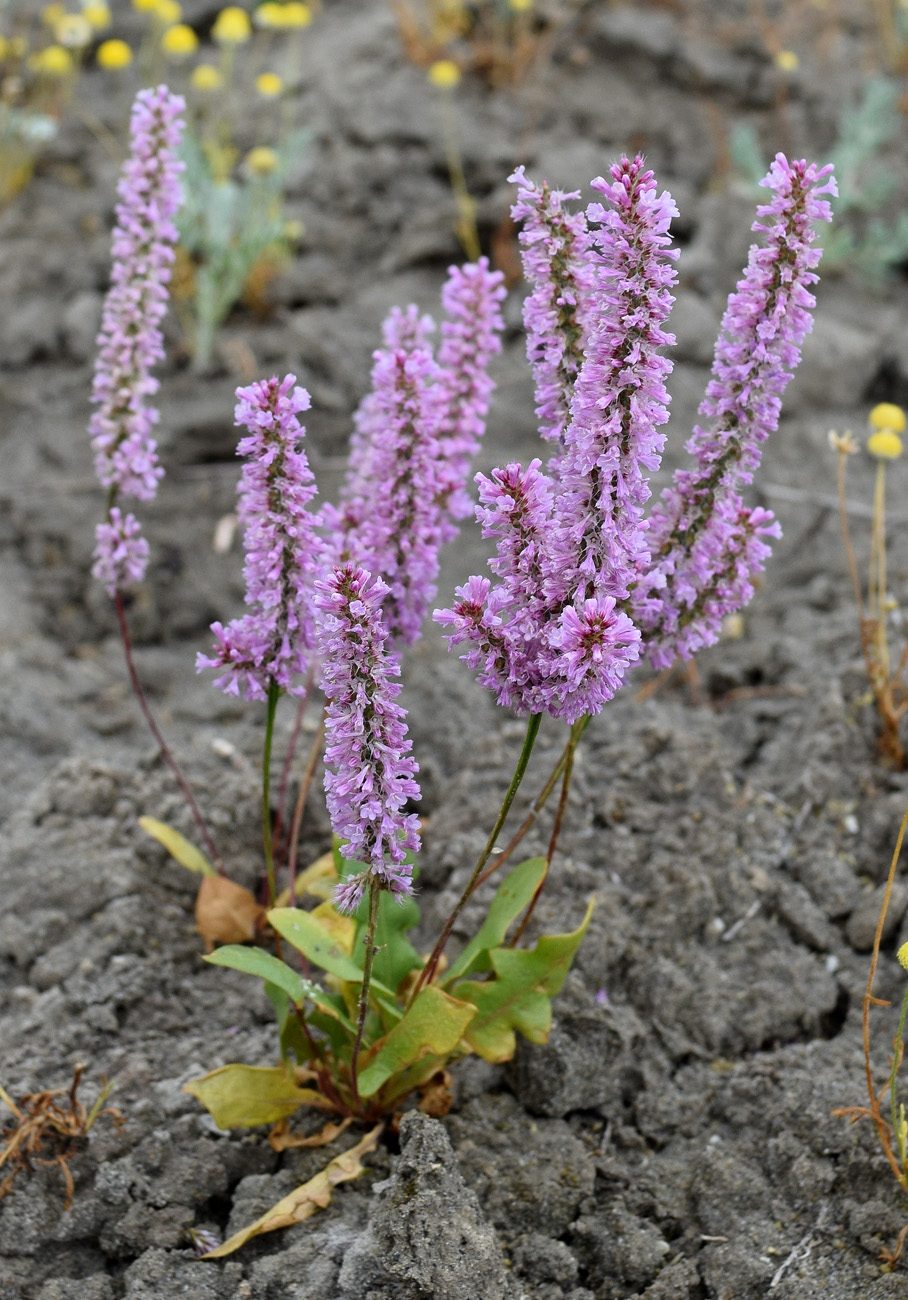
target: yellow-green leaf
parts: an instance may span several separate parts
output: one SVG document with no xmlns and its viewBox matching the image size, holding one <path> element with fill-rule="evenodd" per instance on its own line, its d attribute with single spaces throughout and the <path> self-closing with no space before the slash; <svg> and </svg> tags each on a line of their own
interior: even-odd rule
<svg viewBox="0 0 908 1300">
<path fill-rule="evenodd" d="M 333 851 L 321 856 L 295 878 L 295 893 L 297 900 L 307 893 L 322 899 L 329 899 L 337 882 L 337 874 L 335 868 Z M 289 888 L 284 888 L 275 901 L 275 907 L 286 907 L 290 901 Z"/>
<path fill-rule="evenodd" d="M 266 916 L 269 922 L 279 934 L 312 962 L 342 980 L 362 983 L 362 971 L 340 942 L 312 914 L 301 909 L 280 908 L 270 910 Z"/>
<path fill-rule="evenodd" d="M 229 1064 L 184 1085 L 183 1091 L 194 1096 L 208 1109 L 219 1128 L 249 1127 L 272 1123 L 291 1115 L 305 1103 L 324 1109 L 331 1109 L 330 1105 L 318 1091 L 298 1085 L 292 1072 L 282 1067 L 255 1067 L 238 1064 Z"/>
<path fill-rule="evenodd" d="M 581 926 L 570 934 L 542 936 L 533 950 L 528 951 L 500 948 L 492 950 L 489 955 L 495 977 L 484 981 L 465 981 L 456 985 L 453 991 L 457 997 L 475 1005 L 478 1012 L 466 1029 L 464 1037 L 475 1052 L 489 1062 L 500 1063 L 512 1059 L 516 1045 L 515 1029 L 534 1043 L 545 1043 L 551 1026 L 551 999 L 561 988 L 574 956 L 588 926 L 593 906 L 591 900 Z"/>
<path fill-rule="evenodd" d="M 333 905 L 329 899 L 321 903 L 309 913 L 338 943 L 347 955 L 351 955 L 355 943 L 357 926 L 354 918 L 340 913 Z"/>
<path fill-rule="evenodd" d="M 251 1225 L 235 1234 L 220 1246 L 204 1255 L 203 1259 L 216 1259 L 231 1254 L 255 1236 L 303 1222 L 316 1212 L 330 1204 L 334 1186 L 357 1177 L 363 1170 L 362 1157 L 376 1147 L 382 1126 L 378 1124 L 355 1146 L 334 1159 L 319 1173 L 285 1197 Z"/>
<path fill-rule="evenodd" d="M 143 816 L 138 819 L 140 825 L 145 832 L 162 844 L 174 859 L 189 870 L 204 876 L 216 876 L 217 872 L 202 852 L 179 832 L 165 823 L 148 816 Z"/>
<path fill-rule="evenodd" d="M 358 1074 L 357 1086 L 361 1097 L 370 1097 L 391 1077 L 428 1055 L 445 1056 L 456 1048 L 470 1022 L 476 1014 L 476 1007 L 456 1000 L 433 985 L 422 990 L 404 1016 L 384 1038 L 379 1040 L 364 1058 L 365 1064 Z"/>
</svg>

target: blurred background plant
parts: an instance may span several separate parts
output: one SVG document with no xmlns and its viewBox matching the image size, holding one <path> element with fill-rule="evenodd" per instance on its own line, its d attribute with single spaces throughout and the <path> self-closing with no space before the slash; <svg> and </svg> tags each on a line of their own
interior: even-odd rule
<svg viewBox="0 0 908 1300">
<path fill-rule="evenodd" d="M 80 73 L 92 58 L 107 75 L 135 87 L 163 80 L 186 95 L 192 109 L 183 145 L 185 202 L 179 222 L 181 241 L 174 287 L 176 305 L 195 369 L 204 370 L 211 364 L 218 328 L 241 300 L 254 312 L 266 311 L 268 283 L 290 257 L 303 230 L 285 217 L 284 198 L 287 180 L 308 136 L 293 123 L 303 34 L 312 21 L 313 7 L 297 0 L 266 0 L 252 12 L 232 4 L 216 14 L 206 42 L 205 27 L 186 24 L 179 0 L 131 0 L 142 26 L 132 44 L 112 32 L 114 15 L 104 0 L 85 0 L 77 10 L 55 2 L 36 13 L 33 6 L 0 2 L 0 208 L 10 202 L 29 181 L 42 151 L 57 134 L 65 112 L 74 113 L 119 157 L 126 124 L 112 132 L 80 104 L 75 94 Z"/>
<path fill-rule="evenodd" d="M 512 84 L 521 80 L 539 53 L 546 49 L 555 30 L 570 16 L 582 7 L 579 0 L 567 0 L 554 4 L 542 4 L 537 0 L 482 0 L 469 4 L 462 0 L 390 0 L 406 57 L 419 66 L 427 67 L 443 59 L 454 59 L 462 66 L 477 72 L 495 86 Z"/>
<path fill-rule="evenodd" d="M 851 433 L 830 433 L 830 443 L 838 456 L 838 485 L 841 525 L 859 616 L 861 646 L 871 691 L 867 698 L 874 701 L 881 723 L 879 749 L 885 760 L 898 769 L 905 767 L 905 753 L 900 734 L 900 722 L 908 707 L 908 691 L 904 678 L 908 663 L 908 639 L 894 668 L 889 641 L 890 629 L 905 637 L 904 621 L 897 602 L 890 594 L 887 573 L 887 550 L 885 504 L 887 463 L 901 457 L 903 450 L 902 436 L 906 428 L 906 414 L 900 406 L 887 402 L 876 405 L 869 414 L 869 434 L 865 449 L 876 461 L 868 580 L 865 594 L 851 537 L 845 493 L 847 459 L 861 450 Z"/>
<path fill-rule="evenodd" d="M 873 0 L 873 5 L 876 12 L 878 25 L 888 65 L 891 71 L 898 73 L 908 72 L 908 0 Z"/>
<path fill-rule="evenodd" d="M 111 24 L 110 9 L 100 0 L 89 0 L 79 11 L 69 12 L 61 3 L 48 4 L 38 16 L 25 6 L 4 5 L 0 22 L 0 208 L 8 204 L 29 181 L 40 154 L 57 133 L 62 116 L 72 102 L 75 85 L 90 46 Z"/>
<path fill-rule="evenodd" d="M 859 102 L 843 106 L 835 143 L 830 152 L 839 185 L 839 197 L 833 201 L 836 222 L 831 230 L 823 232 L 824 268 L 827 273 L 854 271 L 872 287 L 880 288 L 908 258 L 908 213 L 897 199 L 900 183 L 891 166 L 887 151 L 904 131 L 904 120 L 900 110 L 900 88 L 894 80 L 878 76 L 866 83 Z M 730 131 L 729 146 L 733 168 L 747 187 L 758 193 L 758 181 L 767 168 L 756 130 L 751 124 L 741 123 Z"/>
<path fill-rule="evenodd" d="M 253 311 L 267 310 L 267 284 L 291 256 L 302 229 L 285 218 L 284 198 L 287 179 L 306 142 L 307 132 L 294 127 L 293 102 L 298 84 L 302 34 L 312 21 L 311 6 L 293 1 L 263 3 L 252 13 L 234 4 L 219 11 L 209 29 L 213 50 L 184 19 L 178 0 L 132 0 L 144 20 L 144 31 L 135 62 L 145 80 L 165 80 L 185 94 L 191 107 L 182 146 L 184 202 L 178 220 L 180 236 L 172 294 L 195 370 L 204 371 L 212 364 L 218 329 L 241 300 Z M 114 72 L 129 65 L 133 54 L 123 41 L 107 40 L 98 50 L 98 63 Z M 258 107 L 248 112 L 250 95 Z"/>
</svg>

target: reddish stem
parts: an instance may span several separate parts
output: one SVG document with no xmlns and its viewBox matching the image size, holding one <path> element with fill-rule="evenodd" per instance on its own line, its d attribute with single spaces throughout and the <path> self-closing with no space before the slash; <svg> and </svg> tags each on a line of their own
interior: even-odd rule
<svg viewBox="0 0 908 1300">
<path fill-rule="evenodd" d="M 309 699 L 315 670 L 311 666 L 306 679 L 303 695 L 300 697 L 292 732 L 282 769 L 277 800 L 277 808 L 273 833 L 273 850 L 276 860 L 280 857 L 282 847 L 281 841 L 284 819 L 284 809 L 289 776 L 295 756 L 302 721 Z"/>
<path fill-rule="evenodd" d="M 222 876 L 226 874 L 223 862 L 216 848 L 206 823 L 188 783 L 165 740 L 152 713 L 137 673 L 133 657 L 130 637 L 121 593 L 118 589 L 114 596 L 114 601 L 128 674 L 133 690 L 145 719 L 159 748 L 161 755 L 173 773 L 180 790 L 187 802 L 214 865 Z"/>
</svg>

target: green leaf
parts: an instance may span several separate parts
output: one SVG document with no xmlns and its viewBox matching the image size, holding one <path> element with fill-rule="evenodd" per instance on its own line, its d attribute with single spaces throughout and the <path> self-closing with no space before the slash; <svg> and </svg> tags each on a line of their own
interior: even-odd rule
<svg viewBox="0 0 908 1300">
<path fill-rule="evenodd" d="M 301 976 L 283 961 L 261 949 L 237 945 L 225 945 L 203 959 L 213 964 L 220 965 L 256 975 L 282 990 L 296 1006 L 301 1006 L 308 1000 L 339 1021 L 348 1033 L 355 1034 L 355 1027 L 345 1014 L 343 999 L 330 993 L 314 982 Z"/>
<path fill-rule="evenodd" d="M 216 876 L 217 872 L 202 852 L 179 832 L 165 823 L 148 816 L 138 818 L 139 824 L 145 832 L 162 844 L 174 859 L 189 870 L 204 876 Z"/>
<path fill-rule="evenodd" d="M 219 1128 L 251 1127 L 275 1122 L 291 1115 L 304 1104 L 331 1110 L 330 1103 L 315 1089 L 298 1086 L 292 1073 L 282 1066 L 268 1068 L 229 1064 L 184 1085 L 183 1090 L 198 1099 L 208 1109 Z"/>
<path fill-rule="evenodd" d="M 234 969 L 257 976 L 281 988 L 296 1005 L 301 1005 L 309 994 L 307 988 L 313 988 L 311 981 L 305 981 L 285 963 L 265 950 L 238 945 L 224 945 L 203 959 L 210 963 Z"/>
<path fill-rule="evenodd" d="M 453 980 L 468 973 L 475 974 L 490 969 L 488 951 L 502 944 L 510 924 L 529 904 L 546 871 L 546 859 L 540 857 L 525 861 L 512 870 L 498 889 L 482 927 L 461 953 L 444 979 L 445 986 L 450 986 Z"/>
<path fill-rule="evenodd" d="M 283 989 L 267 981 L 264 985 L 264 990 L 274 1010 L 279 1029 L 281 1057 L 287 1068 L 292 1069 L 291 1052 L 300 1065 L 312 1060 L 312 1051 L 307 1041 L 294 1009 L 294 1004 Z"/>
<path fill-rule="evenodd" d="M 358 1090 L 361 1097 L 370 1097 L 391 1077 L 428 1055 L 445 1056 L 454 1050 L 464 1035 L 464 1031 L 476 1013 L 474 1007 L 457 1001 L 433 985 L 423 989 L 398 1024 L 382 1039 L 374 1045 L 363 1069 L 358 1074 Z"/>
<path fill-rule="evenodd" d="M 362 983 L 362 969 L 357 963 L 311 914 L 301 909 L 293 908 L 277 908 L 267 912 L 267 919 L 277 932 L 314 964 L 343 980 Z"/>
<path fill-rule="evenodd" d="M 353 957 L 347 954 L 342 946 L 317 919 L 317 912 L 327 905 L 321 904 L 314 914 L 300 909 L 273 909 L 267 913 L 267 919 L 277 931 L 312 962 L 344 982 L 354 984 L 358 989 L 362 982 L 362 968 Z M 394 1019 L 399 1018 L 401 1013 L 392 991 L 381 981 L 373 976 L 370 993 Z"/>
<path fill-rule="evenodd" d="M 453 990 L 455 997 L 476 1005 L 477 1013 L 464 1035 L 472 1050 L 489 1062 L 500 1063 L 512 1059 L 516 1046 L 515 1029 L 534 1043 L 545 1043 L 551 1026 L 551 999 L 561 988 L 574 956 L 588 926 L 593 906 L 592 899 L 581 926 L 570 934 L 541 937 L 533 951 L 498 948 L 489 953 L 495 977 L 483 982 L 469 981 L 458 984 Z"/>
</svg>

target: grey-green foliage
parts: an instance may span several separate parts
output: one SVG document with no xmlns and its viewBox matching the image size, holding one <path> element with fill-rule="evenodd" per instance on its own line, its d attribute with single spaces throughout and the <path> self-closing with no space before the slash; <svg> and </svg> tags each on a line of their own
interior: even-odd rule
<svg viewBox="0 0 908 1300">
<path fill-rule="evenodd" d="M 836 142 L 831 152 L 839 193 L 833 201 L 835 220 L 831 229 L 823 231 L 824 270 L 849 269 L 859 272 L 868 282 L 879 284 L 899 264 L 908 258 L 908 212 L 891 213 L 894 199 L 902 208 L 905 196 L 898 196 L 899 182 L 893 173 L 885 151 L 901 132 L 903 120 L 898 108 L 899 88 L 889 79 L 877 78 L 868 82 L 859 103 L 843 107 Z M 730 152 L 734 168 L 742 178 L 755 185 L 768 170 L 754 127 L 740 123 L 731 133 Z"/>
<path fill-rule="evenodd" d="M 197 369 L 204 369 L 211 359 L 217 330 L 241 295 L 249 275 L 259 258 L 270 249 L 281 255 L 287 251 L 284 193 L 287 171 L 306 143 L 309 134 L 302 130 L 291 133 L 275 151 L 278 162 L 276 169 L 264 175 L 243 174 L 222 179 L 216 175 L 208 152 L 194 132 L 186 131 L 180 152 L 185 168 L 182 178 L 184 198 L 177 220 L 181 244 L 193 261 L 195 276 L 193 308 L 194 362 Z"/>
</svg>

